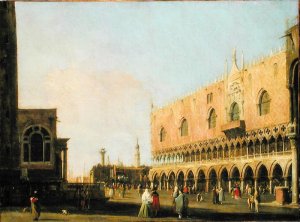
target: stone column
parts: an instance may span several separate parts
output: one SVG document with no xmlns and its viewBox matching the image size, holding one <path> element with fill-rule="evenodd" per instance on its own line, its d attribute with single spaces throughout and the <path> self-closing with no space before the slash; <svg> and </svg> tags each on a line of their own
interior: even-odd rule
<svg viewBox="0 0 300 222">
<path fill-rule="evenodd" d="M 288 187 L 288 178 L 286 177 L 284 177 L 284 186 L 287 187 Z"/>
<path fill-rule="evenodd" d="M 222 187 L 221 186 L 221 179 L 218 179 L 217 184 L 218 184 L 218 188 Z"/>
<path fill-rule="evenodd" d="M 209 181 L 211 180 L 207 179 L 206 180 L 206 189 L 205 190 L 208 194 L 209 190 Z"/>
<path fill-rule="evenodd" d="M 254 187 L 256 191 L 257 189 L 257 178 L 254 178 Z"/>
<path fill-rule="evenodd" d="M 198 178 L 196 176 L 194 179 L 195 189 L 196 193 L 197 192 L 198 186 Z"/>
<path fill-rule="evenodd" d="M 260 154 L 260 158 L 262 156 L 261 147 L 262 149 L 261 145 L 261 141 L 259 141 Z"/>
<path fill-rule="evenodd" d="M 241 193 L 244 193 L 244 178 L 240 178 L 241 182 Z"/>
<path fill-rule="evenodd" d="M 297 145 L 297 138 L 295 133 L 291 134 L 289 134 L 288 137 L 290 139 L 292 154 L 292 202 L 293 204 L 297 204 L 298 202 L 298 166 L 298 162 Z"/>
<path fill-rule="evenodd" d="M 63 180 L 66 181 L 67 181 L 67 168 L 68 170 L 67 165 L 67 150 L 68 150 L 66 146 L 65 149 L 63 151 Z"/>
<path fill-rule="evenodd" d="M 228 181 L 228 185 L 229 193 L 231 190 L 232 186 L 231 182 L 231 178 L 230 177 Z"/>
<path fill-rule="evenodd" d="M 150 184 L 152 190 L 154 188 L 154 184 L 152 180 L 151 182 L 151 186 Z"/>
<path fill-rule="evenodd" d="M 272 179 L 274 178 L 270 177 L 269 180 L 269 186 L 270 192 L 269 190 L 270 194 L 272 194 L 273 188 L 273 183 Z"/>
<path fill-rule="evenodd" d="M 169 181 L 167 179 L 166 184 L 166 190 L 169 190 Z"/>
</svg>

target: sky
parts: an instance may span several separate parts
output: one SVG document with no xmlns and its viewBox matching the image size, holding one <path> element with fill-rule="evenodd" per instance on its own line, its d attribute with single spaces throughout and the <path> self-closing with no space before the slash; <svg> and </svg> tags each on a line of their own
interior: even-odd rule
<svg viewBox="0 0 300 222">
<path fill-rule="evenodd" d="M 18 54 L 19 108 L 57 108 L 58 122 L 58 136 L 70 138 L 69 143 L 68 162 L 72 176 L 78 176 L 88 172 L 100 159 L 99 149 L 105 147 L 111 163 L 116 163 L 118 159 L 128 166 L 134 164 L 134 152 L 137 140 L 140 146 L 142 164 L 151 164 L 151 140 L 150 123 L 151 103 L 156 107 L 165 105 L 194 91 L 202 86 L 207 85 L 223 74 L 226 58 L 231 67 L 232 50 L 236 48 L 238 65 L 243 52 L 246 63 L 259 58 L 282 46 L 285 42 L 283 36 L 287 26 L 287 19 L 295 20 L 297 13 L 297 1 L 256 1 L 244 2 L 240 1 L 208 2 L 126 2 L 72 3 L 30 3 L 16 2 Z"/>
</svg>

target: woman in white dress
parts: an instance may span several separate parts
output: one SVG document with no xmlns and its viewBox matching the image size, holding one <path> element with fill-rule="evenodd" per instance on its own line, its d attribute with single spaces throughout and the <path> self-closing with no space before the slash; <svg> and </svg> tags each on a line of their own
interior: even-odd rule
<svg viewBox="0 0 300 222">
<path fill-rule="evenodd" d="M 142 196 L 142 204 L 139 212 L 138 217 L 145 217 L 143 218 L 151 217 L 151 205 L 153 200 L 151 194 L 148 189 L 145 189 L 145 190 Z"/>
</svg>

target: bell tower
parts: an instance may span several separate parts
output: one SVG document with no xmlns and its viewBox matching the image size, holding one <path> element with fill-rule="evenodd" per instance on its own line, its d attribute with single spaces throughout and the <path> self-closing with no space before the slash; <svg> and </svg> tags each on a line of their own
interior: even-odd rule
<svg viewBox="0 0 300 222">
<path fill-rule="evenodd" d="M 137 138 L 137 143 L 135 149 L 135 167 L 140 167 L 140 149 L 138 148 L 140 148 L 138 143 L 138 139 Z"/>
<path fill-rule="evenodd" d="M 18 139 L 17 116 L 18 103 L 17 70 L 17 47 L 16 24 L 15 6 L 14 2 L 4 2 L 0 2 L 0 19 L 1 23 L 0 26 L 0 108 L 0 152 L 0 176 L 5 182 L 8 177 L 14 177 L 10 171 L 10 173 L 6 170 L 17 170 L 19 163 L 19 148 Z"/>
</svg>

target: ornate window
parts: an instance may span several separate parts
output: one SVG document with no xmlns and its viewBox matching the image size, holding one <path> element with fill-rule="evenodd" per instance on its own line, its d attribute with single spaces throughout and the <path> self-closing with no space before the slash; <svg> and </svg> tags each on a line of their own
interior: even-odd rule
<svg viewBox="0 0 300 222">
<path fill-rule="evenodd" d="M 165 141 L 166 133 L 165 129 L 163 128 L 161 128 L 160 133 L 160 142 L 161 142 Z"/>
<path fill-rule="evenodd" d="M 230 120 L 232 121 L 239 120 L 240 118 L 240 111 L 237 103 L 234 102 L 231 107 L 230 116 Z"/>
<path fill-rule="evenodd" d="M 180 132 L 181 132 L 181 136 L 187 136 L 188 134 L 188 123 L 186 119 L 183 119 L 181 123 Z"/>
<path fill-rule="evenodd" d="M 208 95 L 207 93 L 207 104 L 211 103 L 213 100 L 213 93 L 209 93 Z"/>
<path fill-rule="evenodd" d="M 217 127 L 216 126 L 216 113 L 214 109 L 213 108 L 210 112 L 209 119 L 208 118 L 209 125 L 209 129 Z"/>
<path fill-rule="evenodd" d="M 259 104 L 259 114 L 260 116 L 268 114 L 270 111 L 270 102 L 271 100 L 268 93 L 266 92 L 268 91 L 264 91 L 264 93 L 263 91 L 260 97 Z"/>
<path fill-rule="evenodd" d="M 23 162 L 48 162 L 50 161 L 51 153 L 51 147 L 52 143 L 51 141 L 51 137 L 49 133 L 45 128 L 38 126 L 32 126 L 26 130 L 22 138 L 23 150 Z"/>
</svg>

